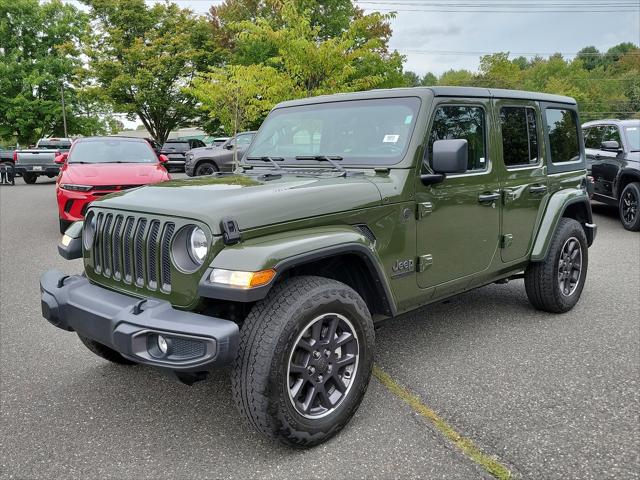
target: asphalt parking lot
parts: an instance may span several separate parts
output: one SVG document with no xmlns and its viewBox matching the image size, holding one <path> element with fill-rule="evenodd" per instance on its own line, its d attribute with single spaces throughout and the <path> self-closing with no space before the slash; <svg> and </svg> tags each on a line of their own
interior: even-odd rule
<svg viewBox="0 0 640 480">
<path fill-rule="evenodd" d="M 338 437 L 310 451 L 294 451 L 271 444 L 245 425 L 234 408 L 226 370 L 191 388 L 174 382 L 151 368 L 113 366 L 90 353 L 74 335 L 52 327 L 40 315 L 38 277 L 45 269 L 55 267 L 73 274 L 82 271 L 79 261 L 67 262 L 57 255 L 58 229 L 53 180 L 29 186 L 18 179 L 15 187 L 0 186 L 0 379 L 1 383 L 0 478 L 297 478 L 491 478 L 487 471 L 457 448 L 438 426 L 374 378 L 358 414 Z M 458 433 L 520 478 L 579 479 L 640 478 L 640 234 L 624 231 L 613 209 L 596 205 L 594 218 L 599 227 L 597 242 L 589 252 L 589 274 L 580 304 L 566 315 L 552 315 L 535 311 L 528 303 L 522 281 L 485 287 L 387 323 L 377 331 L 377 365 Z"/>
</svg>

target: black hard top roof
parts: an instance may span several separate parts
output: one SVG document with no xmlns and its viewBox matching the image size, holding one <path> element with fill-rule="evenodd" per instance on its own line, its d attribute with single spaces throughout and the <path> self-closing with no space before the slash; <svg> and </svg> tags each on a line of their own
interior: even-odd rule
<svg viewBox="0 0 640 480">
<path fill-rule="evenodd" d="M 436 87 L 416 87 L 372 90 L 360 92 L 333 94 L 288 101 L 279 104 L 274 108 L 339 101 L 388 98 L 408 96 L 414 96 L 423 97 L 432 95 L 436 97 L 456 97 L 497 98 L 528 100 L 559 103 L 575 105 L 576 101 L 571 97 L 535 92 L 517 90 L 493 89 L 474 87 L 458 87 L 438 86 Z"/>
</svg>

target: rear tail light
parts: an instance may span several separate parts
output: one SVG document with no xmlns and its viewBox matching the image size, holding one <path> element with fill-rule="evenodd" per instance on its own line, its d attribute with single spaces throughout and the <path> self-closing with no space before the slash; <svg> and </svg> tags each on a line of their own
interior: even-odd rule
<svg viewBox="0 0 640 480">
<path fill-rule="evenodd" d="M 18 158 L 17 151 L 18 150 L 14 150 L 13 153 L 13 159 L 14 163 L 16 163 Z"/>
</svg>

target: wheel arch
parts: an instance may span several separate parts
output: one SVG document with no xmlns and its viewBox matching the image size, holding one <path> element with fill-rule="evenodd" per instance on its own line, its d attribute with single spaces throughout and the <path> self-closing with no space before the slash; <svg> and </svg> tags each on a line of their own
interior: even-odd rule
<svg viewBox="0 0 640 480">
<path fill-rule="evenodd" d="M 277 234 L 249 240 L 222 250 L 213 261 L 200 282 L 198 292 L 200 296 L 218 300 L 227 300 L 246 303 L 263 299 L 277 282 L 293 276 L 306 275 L 322 276 L 343 282 L 360 294 L 372 314 L 395 316 L 397 310 L 391 290 L 372 242 L 351 226 L 306 229 L 295 233 Z M 271 268 L 276 271 L 276 277 L 266 286 L 243 290 L 209 283 L 208 278 L 213 268 L 248 271 L 258 271 Z"/>
<path fill-rule="evenodd" d="M 209 163 L 213 164 L 218 170 L 219 171 L 221 170 L 219 165 L 214 158 L 208 157 L 204 157 L 202 158 L 196 159 L 194 164 L 193 169 L 194 174 L 199 165 L 206 162 Z"/>
<path fill-rule="evenodd" d="M 621 171 L 621 172 L 616 183 L 616 188 L 615 195 L 618 200 L 624 189 L 629 183 L 636 182 L 640 182 L 640 171 L 626 168 Z"/>
<path fill-rule="evenodd" d="M 561 218 L 573 218 L 582 225 L 590 247 L 595 239 L 595 226 L 593 223 L 591 206 L 586 192 L 581 189 L 565 189 L 552 195 L 549 201 L 534 243 L 531 256 L 531 261 L 543 261 L 547 256 L 552 237 L 556 230 Z"/>
</svg>

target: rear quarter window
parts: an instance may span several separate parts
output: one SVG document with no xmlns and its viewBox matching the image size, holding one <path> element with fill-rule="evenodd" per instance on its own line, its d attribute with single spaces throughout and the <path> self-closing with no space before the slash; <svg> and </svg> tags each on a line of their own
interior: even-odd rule
<svg viewBox="0 0 640 480">
<path fill-rule="evenodd" d="M 576 113 L 572 110 L 557 108 L 547 108 L 545 112 L 550 158 L 551 162 L 555 164 L 574 162 L 579 161 L 581 157 L 579 138 L 577 117 Z"/>
</svg>

